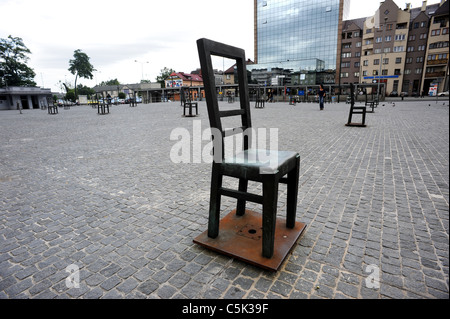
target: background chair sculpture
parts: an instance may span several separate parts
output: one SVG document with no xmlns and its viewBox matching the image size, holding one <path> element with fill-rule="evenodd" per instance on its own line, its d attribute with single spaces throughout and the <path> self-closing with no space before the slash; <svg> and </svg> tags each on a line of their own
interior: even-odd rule
<svg viewBox="0 0 450 319">
<path fill-rule="evenodd" d="M 263 267 L 267 266 L 267 259 L 271 259 L 274 255 L 274 246 L 278 260 L 273 267 L 268 265 L 268 269 L 276 270 L 299 237 L 303 231 L 306 225 L 296 222 L 296 213 L 300 160 L 299 153 L 288 151 L 266 150 L 251 149 L 251 118 L 244 50 L 206 39 L 197 40 L 208 112 L 211 129 L 219 132 L 218 136 L 213 136 L 214 157 L 212 169 L 208 231 L 197 238 L 194 242 Z M 258 256 L 251 257 L 243 244 L 222 244 L 229 236 L 219 236 L 219 226 L 225 220 L 238 223 L 240 218 L 251 214 L 246 209 L 246 201 L 262 204 L 262 255 L 260 246 Z M 232 59 L 236 61 L 239 83 L 239 95 L 240 108 L 235 110 L 219 111 L 217 93 L 211 55 Z M 276 241 L 278 187 L 279 183 L 287 183 L 287 211 L 283 239 L 289 238 L 288 247 L 282 245 L 281 254 L 276 250 L 280 247 Z M 224 158 L 224 141 L 225 137 L 245 132 L 243 140 L 243 149 L 231 158 Z M 224 218 L 221 223 L 220 216 L 221 195 L 238 199 L 236 211 L 231 213 L 233 217 Z M 242 127 L 226 130 L 222 127 L 222 118 L 240 115 Z M 238 190 L 224 188 L 222 184 L 224 176 L 234 177 L 239 180 Z M 249 181 L 262 182 L 262 195 L 251 194 L 247 190 Z M 243 232 L 247 235 L 256 234 L 258 227 L 248 227 L 248 223 L 242 227 L 234 226 L 229 229 L 238 227 L 237 232 Z M 256 240 L 249 245 L 258 245 Z M 277 233 L 281 236 L 282 232 L 277 229 Z M 246 236 L 254 239 L 259 236 Z"/>
</svg>

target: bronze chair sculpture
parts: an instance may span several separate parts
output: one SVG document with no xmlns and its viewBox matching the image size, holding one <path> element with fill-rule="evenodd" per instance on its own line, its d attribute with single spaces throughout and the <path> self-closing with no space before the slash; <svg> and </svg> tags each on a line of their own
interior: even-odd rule
<svg viewBox="0 0 450 319">
<path fill-rule="evenodd" d="M 244 50 L 206 39 L 199 39 L 197 42 L 210 124 L 211 128 L 219 132 L 219 137 L 213 135 L 214 158 L 212 168 L 211 188 L 207 238 L 199 236 L 194 242 L 224 253 L 275 271 L 303 231 L 306 225 L 296 222 L 296 213 L 300 160 L 299 153 L 286 151 L 250 149 L 252 134 L 244 134 L 243 150 L 230 158 L 224 158 L 224 137 L 246 132 L 252 128 Z M 262 204 L 262 251 L 258 248 L 260 256 L 252 257 L 241 255 L 248 255 L 247 251 L 235 253 L 232 251 L 240 247 L 230 247 L 231 251 L 221 251 L 221 244 L 216 242 L 221 240 L 219 233 L 220 215 L 221 195 L 237 199 L 236 213 L 230 218 L 236 220 L 247 215 L 246 201 Z M 223 111 L 219 110 L 215 80 L 211 57 L 212 55 L 232 59 L 236 61 L 239 83 L 239 95 L 240 109 Z M 286 222 L 282 221 L 284 230 L 278 232 L 277 209 L 279 183 L 287 183 L 287 207 Z M 276 253 L 275 233 L 276 229 L 280 236 L 290 239 L 289 246 L 284 248 L 280 261 L 274 266 L 265 267 L 265 263 L 274 256 L 274 245 Z M 229 130 L 223 130 L 221 118 L 239 116 L 241 120 L 242 127 Z M 238 190 L 229 189 L 222 186 L 224 176 L 233 177 L 239 180 Z M 247 192 L 249 180 L 262 183 L 262 196 Z M 238 228 L 237 232 L 247 232 L 251 235 L 258 231 L 257 227 L 245 227 Z M 241 246 L 231 244 L 227 246 Z M 268 162 L 267 158 L 274 159 Z M 246 236 L 254 238 L 258 236 Z"/>
</svg>

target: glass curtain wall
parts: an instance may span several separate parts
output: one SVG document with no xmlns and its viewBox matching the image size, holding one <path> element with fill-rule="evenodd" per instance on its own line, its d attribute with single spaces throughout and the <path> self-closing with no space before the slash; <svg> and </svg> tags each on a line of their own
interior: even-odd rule
<svg viewBox="0 0 450 319">
<path fill-rule="evenodd" d="M 255 48 L 257 64 L 248 66 L 248 70 L 258 70 L 265 69 L 269 72 L 273 69 L 288 69 L 291 73 L 302 72 L 320 72 L 324 70 L 336 70 L 336 60 L 338 40 L 339 13 L 341 0 L 255 0 L 256 11 L 255 24 L 256 29 Z M 344 12 L 348 6 L 344 6 Z M 321 63 L 317 63 L 318 59 Z"/>
</svg>

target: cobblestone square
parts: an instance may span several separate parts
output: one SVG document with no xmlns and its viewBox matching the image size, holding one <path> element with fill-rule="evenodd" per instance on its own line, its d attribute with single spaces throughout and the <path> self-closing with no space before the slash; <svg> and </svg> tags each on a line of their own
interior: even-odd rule
<svg viewBox="0 0 450 319">
<path fill-rule="evenodd" d="M 412 99 L 408 101 L 385 102 L 367 116 L 367 128 L 346 127 L 349 105 L 344 103 L 326 104 L 323 112 L 317 104 L 272 103 L 261 109 L 251 108 L 254 128 L 278 128 L 278 149 L 297 151 L 301 156 L 297 220 L 307 224 L 306 230 L 277 273 L 272 273 L 207 250 L 193 243 L 194 238 L 207 229 L 211 164 L 193 160 L 195 151 L 191 148 L 192 163 L 173 163 L 170 154 L 177 141 L 170 137 L 175 128 L 185 128 L 194 140 L 194 128 L 207 129 L 209 125 L 205 102 L 199 102 L 199 117 L 183 117 L 179 102 L 139 105 L 133 109 L 127 105 L 112 106 L 109 115 L 98 115 L 97 110 L 88 106 L 77 106 L 53 116 L 42 110 L 0 111 L 0 299 L 36 298 L 107 298 L 270 299 L 286 298 L 361 299 L 388 298 L 449 299 L 449 102 L 443 101 Z M 286 186 L 280 186 L 278 216 L 285 216 Z M 235 200 L 223 197 L 223 216 L 234 208 Z M 249 184 L 256 195 L 261 192 L 260 184 Z M 66 270 L 72 265 L 80 270 L 74 274 Z M 260 205 L 248 204 L 249 209 L 260 211 Z M 238 107 L 223 102 L 222 108 Z M 210 142 L 201 140 L 202 148 Z M 224 182 L 236 185 L 232 179 Z"/>
</svg>

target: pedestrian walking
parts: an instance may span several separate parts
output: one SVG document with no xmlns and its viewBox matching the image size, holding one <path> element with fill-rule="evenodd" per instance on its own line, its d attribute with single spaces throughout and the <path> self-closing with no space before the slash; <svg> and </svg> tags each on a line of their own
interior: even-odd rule
<svg viewBox="0 0 450 319">
<path fill-rule="evenodd" d="M 326 95 L 326 91 L 324 89 L 322 84 L 320 84 L 320 87 L 318 93 L 320 109 L 321 110 L 325 109 L 324 108 L 324 100 Z"/>
</svg>

